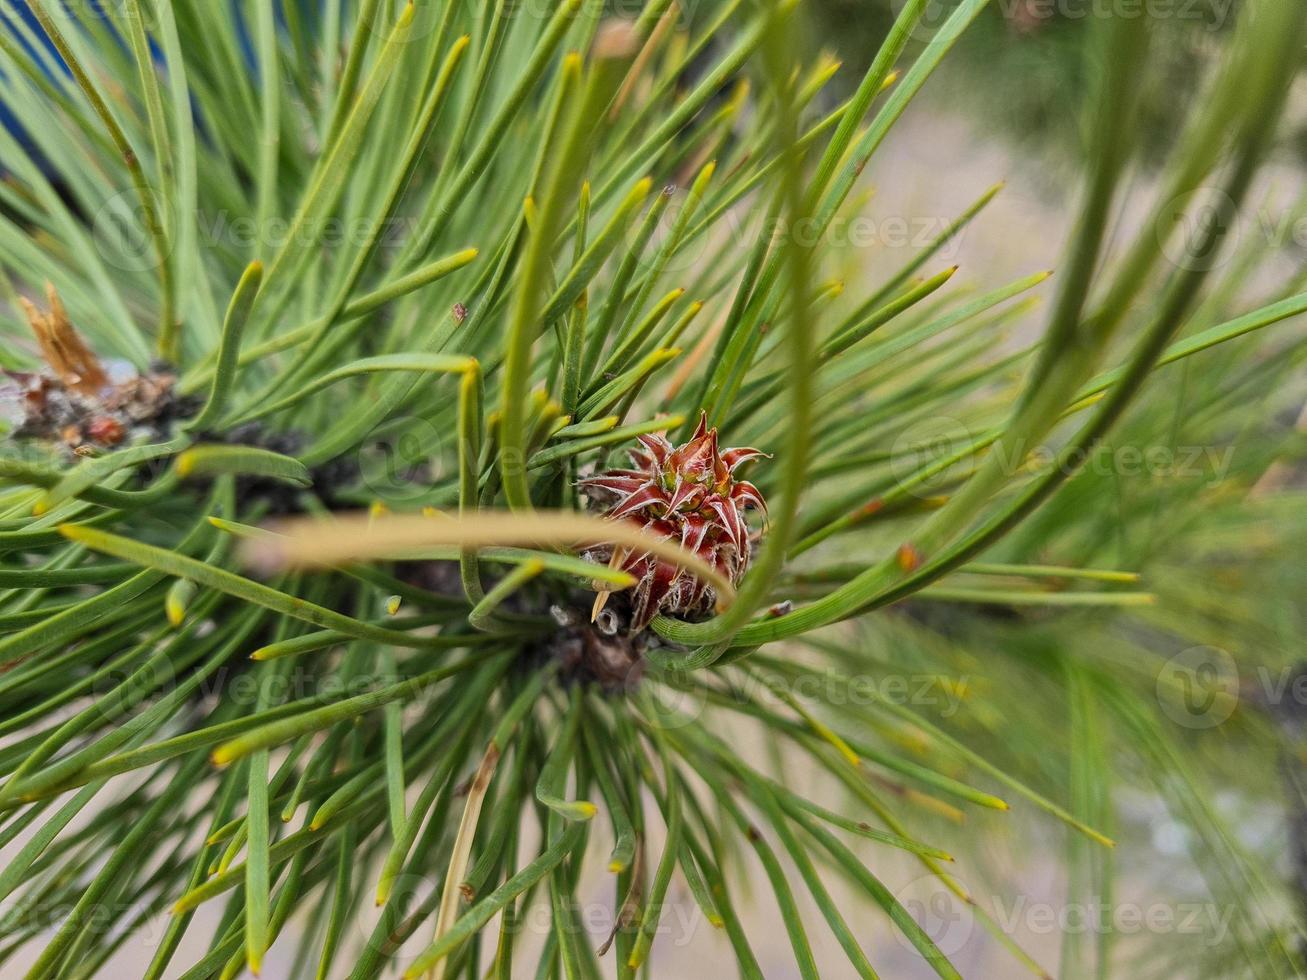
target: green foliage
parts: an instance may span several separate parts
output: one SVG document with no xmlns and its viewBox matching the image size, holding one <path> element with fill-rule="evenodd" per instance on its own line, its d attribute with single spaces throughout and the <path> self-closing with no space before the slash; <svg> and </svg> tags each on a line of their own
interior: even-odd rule
<svg viewBox="0 0 1307 980">
<path fill-rule="evenodd" d="M 1160 43 L 1133 17 L 1100 17 L 1079 220 L 1042 321 L 1026 294 L 1051 291 L 1046 270 L 977 294 L 936 261 L 950 237 L 981 231 L 992 189 L 921 253 L 889 267 L 833 248 L 831 228 L 857 214 L 855 189 L 897 121 L 987 3 L 965 0 L 936 25 L 924 0 L 908 0 L 848 100 L 826 106 L 830 67 L 794 64 L 795 4 L 646 2 L 629 22 L 586 0 L 546 4 L 326 0 L 319 15 L 302 6 L 129 0 L 95 11 L 42 0 L 32 5 L 71 70 L 56 69 L 23 25 L 0 46 L 0 87 L 34 144 L 0 131 L 0 258 L 14 299 L 51 287 L 90 349 L 170 394 L 116 439 L 88 437 L 119 388 L 82 393 L 12 308 L 0 315 L 4 363 L 50 382 L 17 408 L 0 460 L 0 838 L 12 854 L 0 875 L 0 962 L 35 977 L 90 977 L 153 929 L 146 976 L 229 977 L 290 953 L 298 976 L 504 976 L 533 959 L 537 976 L 631 976 L 659 959 L 659 922 L 681 883 L 747 977 L 765 975 L 749 939 L 746 843 L 761 865 L 801 976 L 816 976 L 828 930 L 845 971 L 878 975 L 863 925 L 871 908 L 937 976 L 963 968 L 880 866 L 902 856 L 989 932 L 1006 965 L 1049 976 L 981 899 L 1005 877 L 986 866 L 1002 820 L 1066 849 L 1067 902 L 1112 896 L 1117 852 L 1144 850 L 1118 798 L 1148 791 L 1188 830 L 1210 900 L 1237 908 L 1230 934 L 1197 967 L 1227 976 L 1289 976 L 1299 968 L 1299 916 L 1271 863 L 1273 843 L 1242 838 L 1212 787 L 1264 808 L 1277 792 L 1268 759 L 1294 766 L 1295 717 L 1224 686 L 1188 715 L 1196 647 L 1255 651 L 1243 670 L 1289 668 L 1302 623 L 1302 433 L 1286 431 L 1307 339 L 1285 323 L 1307 311 L 1302 281 L 1247 287 L 1274 244 L 1234 233 L 1252 207 L 1303 40 L 1307 7 L 1249 1 L 1131 239 L 1110 234 L 1136 159 L 1140 89 Z M 737 595 L 717 580 L 718 614 L 697 623 L 661 616 L 638 637 L 590 623 L 596 592 L 621 597 L 633 576 L 583 560 L 583 545 L 641 541 L 587 517 L 575 483 L 652 432 L 686 435 L 704 411 L 728 442 L 774 453 L 749 475 L 770 501 L 770 522 Z M 1167 940 L 1124 951 L 1111 933 L 1063 940 L 1059 975 L 1175 975 Z M 1114 446 L 1234 451 L 1217 472 L 1129 468 Z M 577 905 L 609 840 L 613 936 L 596 953 Z M 878 682 L 943 677 L 959 696 L 954 712 L 888 695 Z M 58 404 L 77 437 L 32 430 L 30 414 Z M 785 776 L 817 771 L 830 791 L 819 802 Z M 523 928 L 533 902 L 550 911 L 542 936 Z M 852 259 L 858 286 L 822 279 Z M 668 541 L 656 553 L 708 575 Z"/>
<path fill-rule="evenodd" d="M 992 4 L 977 22 L 938 82 L 935 105 L 959 108 L 985 128 L 994 129 L 1019 150 L 1029 172 L 1040 172 L 1050 193 L 1083 164 L 1081 124 L 1094 98 L 1094 77 L 1100 65 L 1094 41 L 1094 23 L 1107 5 L 1097 0 L 1008 0 Z M 1141 127 L 1134 144 L 1142 160 L 1151 166 L 1163 163 L 1189 112 L 1199 102 L 1203 78 L 1217 66 L 1237 20 L 1239 0 L 1156 0 L 1119 13 L 1150 18 L 1155 36 L 1149 71 L 1137 81 L 1143 88 L 1140 100 Z M 835 55 L 859 68 L 883 38 L 899 6 L 892 0 L 816 0 L 813 6 L 817 20 Z M 1282 134 L 1302 149 L 1301 121 L 1294 119 L 1294 128 Z M 957 0 L 936 0 L 937 17 L 949 9 Z"/>
</svg>

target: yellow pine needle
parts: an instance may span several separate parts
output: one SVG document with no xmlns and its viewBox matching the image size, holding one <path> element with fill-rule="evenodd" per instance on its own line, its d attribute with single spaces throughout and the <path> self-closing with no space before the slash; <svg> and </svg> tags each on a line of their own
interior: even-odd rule
<svg viewBox="0 0 1307 980">
<path fill-rule="evenodd" d="M 670 380 L 664 392 L 662 401 L 664 406 L 673 403 L 683 387 L 693 375 L 696 369 L 708 355 L 724 326 L 726 313 L 705 332 L 686 358 L 682 361 Z"/>
<path fill-rule="evenodd" d="M 239 537 L 248 539 L 271 535 L 268 531 L 260 527 L 227 520 L 216 516 L 210 516 L 205 519 L 212 526 L 224 532 Z"/>
<path fill-rule="evenodd" d="M 180 626 L 184 621 L 191 600 L 197 592 L 197 588 L 194 583 L 186 579 L 178 579 L 170 587 L 165 598 L 165 614 L 170 625 L 175 628 Z"/>
<path fill-rule="evenodd" d="M 634 59 L 624 78 L 614 99 L 608 117 L 610 121 L 617 119 L 635 87 L 641 78 L 649 62 L 668 33 L 675 24 L 680 14 L 679 5 L 673 0 L 658 21 Z"/>
<path fill-rule="evenodd" d="M 647 552 L 683 568 L 714 587 L 721 609 L 730 605 L 736 596 L 732 583 L 707 562 L 673 542 L 650 533 L 631 522 L 609 520 L 577 512 L 540 510 L 529 513 L 489 511 L 466 517 L 434 521 L 418 515 L 394 515 L 375 521 L 368 517 L 342 516 L 330 522 L 304 519 L 281 523 L 277 535 L 245 542 L 244 555 L 249 564 L 268 571 L 290 567 L 329 567 L 352 561 L 362 561 L 420 553 L 424 548 L 454 545 L 468 547 L 525 546 L 548 544 L 571 546 L 609 544 Z"/>
<path fill-rule="evenodd" d="M 492 742 L 487 749 L 469 787 L 462 815 L 455 838 L 443 888 L 432 942 L 436 942 L 447 933 L 457 917 L 461 892 L 460 886 L 467 872 L 476 831 L 487 792 L 501 755 L 499 747 Z M 446 961 L 440 961 L 428 975 L 438 980 L 444 976 Z"/>
<path fill-rule="evenodd" d="M 592 608 L 590 622 L 595 622 L 605 606 L 611 594 L 611 590 L 605 588 L 598 592 Z M 608 564 L 610 569 L 616 569 L 624 558 L 627 549 L 615 548 Z"/>
</svg>

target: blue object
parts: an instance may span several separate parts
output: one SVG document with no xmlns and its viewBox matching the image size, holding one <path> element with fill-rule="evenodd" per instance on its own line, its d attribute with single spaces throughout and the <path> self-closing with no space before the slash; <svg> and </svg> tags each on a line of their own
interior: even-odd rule
<svg viewBox="0 0 1307 980">
<path fill-rule="evenodd" d="M 4 23 L 4 29 L 13 36 L 20 46 L 31 56 L 35 57 L 37 52 L 31 45 L 26 36 L 17 29 L 14 24 L 15 18 L 25 24 L 40 40 L 43 46 L 53 58 L 63 64 L 53 44 L 45 34 L 36 16 L 32 11 L 27 0 L 9 0 L 8 3 L 0 4 L 0 18 Z"/>
<path fill-rule="evenodd" d="M 38 49 L 34 48 L 28 37 L 18 26 L 16 20 L 27 26 L 49 54 L 51 59 L 63 68 L 66 75 L 68 71 L 53 44 L 44 32 L 26 0 L 10 0 L 10 3 L 0 3 L 0 29 L 13 38 L 34 62 L 42 64 L 46 77 L 53 77 L 46 62 L 40 60 Z M 0 100 L 0 124 L 36 159 L 40 160 L 42 167 L 46 172 L 50 169 L 40 157 L 32 140 L 6 102 Z M 0 162 L 0 173 L 5 169 Z"/>
<path fill-rule="evenodd" d="M 71 79 L 71 73 L 40 25 L 27 0 L 0 0 L 0 29 L 15 40 L 35 63 L 39 63 L 48 78 L 55 79 L 50 64 L 58 64 L 65 78 Z M 49 174 L 53 169 L 41 158 L 34 143 L 6 102 L 0 99 L 0 123 Z M 246 18 L 241 9 L 240 0 L 228 0 L 237 26 L 240 47 L 248 69 L 252 73 L 258 71 L 252 36 Z M 296 3 L 314 22 L 321 19 L 324 0 L 281 0 L 276 7 L 277 22 L 282 28 L 286 24 L 284 11 L 286 2 Z M 40 53 L 20 28 L 19 23 L 26 26 L 50 56 L 48 60 L 41 60 Z M 157 61 L 163 66 L 162 54 L 151 38 L 151 48 Z M 97 5 L 92 4 L 96 16 L 104 17 Z M 0 174 L 6 170 L 0 159 Z M 121 37 L 119 43 L 126 43 Z"/>
</svg>

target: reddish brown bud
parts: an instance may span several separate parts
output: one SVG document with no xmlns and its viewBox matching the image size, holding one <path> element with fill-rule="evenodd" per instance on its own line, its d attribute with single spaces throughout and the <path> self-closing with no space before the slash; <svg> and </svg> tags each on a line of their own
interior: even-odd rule
<svg viewBox="0 0 1307 980">
<path fill-rule="evenodd" d="M 606 504 L 609 517 L 629 521 L 661 537 L 671 539 L 719 571 L 730 583 L 739 583 L 748 567 L 755 535 L 746 524 L 745 513 L 751 508 L 766 514 L 766 503 L 755 485 L 736 478 L 735 471 L 747 461 L 766 454 L 747 448 L 719 450 L 717 430 L 708 428 L 705 414 L 689 442 L 677 448 L 661 435 L 640 436 L 640 448 L 629 451 L 633 468 L 608 471 L 579 482 L 582 488 Z M 606 545 L 588 552 L 587 558 L 623 569 L 638 580 L 632 592 L 631 630 L 641 631 L 658 613 L 697 617 L 712 612 L 717 596 L 708 584 L 672 563 L 647 553 L 618 551 Z"/>
<path fill-rule="evenodd" d="M 92 419 L 87 428 L 87 435 L 93 441 L 102 445 L 111 446 L 116 445 L 122 441 L 125 435 L 125 429 L 121 422 L 110 416 L 102 416 Z"/>
</svg>

